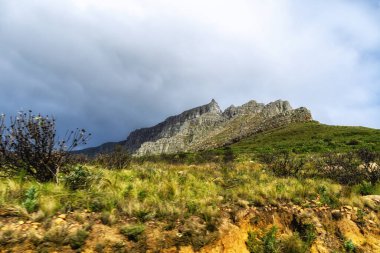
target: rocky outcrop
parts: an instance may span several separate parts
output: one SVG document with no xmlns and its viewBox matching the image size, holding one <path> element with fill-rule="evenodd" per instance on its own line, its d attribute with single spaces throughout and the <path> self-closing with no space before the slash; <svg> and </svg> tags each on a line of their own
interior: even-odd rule
<svg viewBox="0 0 380 253">
<path fill-rule="evenodd" d="M 204 110 L 200 113 L 195 113 L 196 117 L 184 117 L 183 114 L 187 114 L 193 110 L 200 111 L 196 108 L 174 117 L 187 118 L 178 124 L 175 132 L 169 132 L 164 129 L 160 129 L 164 132 L 155 133 L 156 137 L 142 143 L 138 149 L 133 151 L 138 155 L 146 155 L 166 153 L 171 153 L 200 150 L 222 146 L 233 142 L 252 134 L 283 126 L 291 123 L 309 121 L 312 119 L 310 112 L 305 108 L 300 108 L 293 110 L 288 101 L 279 100 L 268 104 L 258 103 L 252 100 L 241 106 L 231 106 L 222 112 L 216 102 L 212 99 L 211 103 L 202 107 L 213 109 Z M 162 123 L 170 125 L 174 123 L 166 121 Z M 139 133 L 138 129 L 135 133 Z"/>
<path fill-rule="evenodd" d="M 305 108 L 293 109 L 288 101 L 278 100 L 267 104 L 259 103 L 253 100 L 240 106 L 233 105 L 222 111 L 216 101 L 213 98 L 210 103 L 185 111 L 178 115 L 170 117 L 153 127 L 138 129 L 132 132 L 125 141 L 117 143 L 107 143 L 97 148 L 87 149 L 92 152 L 101 151 L 111 151 L 116 144 L 123 146 L 132 153 L 138 155 L 146 155 L 192 151 L 218 147 L 232 143 L 245 137 L 256 133 L 287 125 L 288 124 L 298 122 L 304 122 L 312 120 L 310 111 Z"/>
<path fill-rule="evenodd" d="M 132 153 L 146 154 L 171 153 L 185 149 L 187 144 L 192 142 L 192 137 L 195 136 L 201 132 L 205 132 L 216 127 L 225 120 L 222 114 L 223 113 L 214 99 L 211 102 L 205 105 L 188 110 L 178 115 L 169 117 L 164 121 L 152 127 L 139 129 L 132 132 L 128 137 L 124 144 Z"/>
</svg>

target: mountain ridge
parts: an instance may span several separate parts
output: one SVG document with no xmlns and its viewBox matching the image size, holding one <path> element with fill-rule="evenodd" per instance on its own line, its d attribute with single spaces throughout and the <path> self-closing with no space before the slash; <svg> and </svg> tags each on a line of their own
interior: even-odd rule
<svg viewBox="0 0 380 253">
<path fill-rule="evenodd" d="M 302 122 L 311 121 L 312 117 L 310 112 L 307 108 L 301 107 L 294 110 L 288 101 L 278 100 L 267 104 L 261 103 L 251 100 L 240 106 L 236 106 L 232 105 L 222 111 L 216 101 L 213 98 L 209 103 L 184 111 L 181 113 L 167 118 L 163 121 L 151 127 L 142 128 L 132 131 L 126 139 L 122 141 L 105 143 L 97 147 L 89 148 L 78 152 L 93 155 L 97 153 L 110 152 L 118 145 L 122 146 L 131 153 L 138 156 L 193 151 L 219 147 L 231 143 L 249 135 L 268 130 L 281 126 L 296 122 Z"/>
</svg>

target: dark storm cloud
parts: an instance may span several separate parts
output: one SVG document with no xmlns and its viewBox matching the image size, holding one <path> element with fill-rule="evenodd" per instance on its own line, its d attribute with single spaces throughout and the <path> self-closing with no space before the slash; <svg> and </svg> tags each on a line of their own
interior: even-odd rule
<svg viewBox="0 0 380 253">
<path fill-rule="evenodd" d="M 380 128 L 378 95 L 380 88 L 379 66 L 380 26 L 378 1 L 294 1 L 289 0 L 277 1 L 157 1 L 65 1 L 40 0 L 36 1 L 0 1 L 0 111 L 11 115 L 22 109 L 32 109 L 36 112 L 55 115 L 61 130 L 83 126 L 95 135 L 90 145 L 96 145 L 105 141 L 124 139 L 132 129 L 153 125 L 168 116 L 207 102 L 214 97 L 224 108 L 232 103 L 240 104 L 252 99 L 267 102 L 280 98 L 290 100 L 294 106 L 308 106 L 312 111 L 316 119 L 326 123 L 364 125 Z"/>
</svg>

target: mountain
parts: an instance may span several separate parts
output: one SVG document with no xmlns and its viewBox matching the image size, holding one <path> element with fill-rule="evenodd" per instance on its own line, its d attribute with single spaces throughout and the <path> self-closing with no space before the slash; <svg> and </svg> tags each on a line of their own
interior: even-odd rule
<svg viewBox="0 0 380 253">
<path fill-rule="evenodd" d="M 293 109 L 287 101 L 278 100 L 267 104 L 259 103 L 253 100 L 240 106 L 231 106 L 222 111 L 216 101 L 213 98 L 210 103 L 185 111 L 180 114 L 169 117 L 162 122 L 152 127 L 138 129 L 130 133 L 126 140 L 114 143 L 106 143 L 98 147 L 86 149 L 79 152 L 92 155 L 101 152 L 109 152 L 113 150 L 116 145 L 121 145 L 130 152 L 138 156 L 147 155 L 193 151 L 215 148 L 231 144 L 251 135 L 266 131 L 293 123 L 311 121 L 312 117 L 310 111 L 304 107 Z"/>
</svg>

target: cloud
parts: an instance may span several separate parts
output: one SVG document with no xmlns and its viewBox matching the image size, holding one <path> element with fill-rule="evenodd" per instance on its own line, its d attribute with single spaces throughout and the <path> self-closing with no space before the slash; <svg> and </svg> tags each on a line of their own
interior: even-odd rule
<svg viewBox="0 0 380 253">
<path fill-rule="evenodd" d="M 311 109 L 316 119 L 327 124 L 360 125 L 380 128 L 380 75 L 380 17 L 379 1 L 337 0 L 327 1 L 275 0 L 263 1 L 255 0 L 217 1 L 119 0 L 109 1 L 87 0 L 66 1 L 50 0 L 30 1 L 26 0 L 12 1 L 0 0 L 0 110 L 11 115 L 21 109 L 32 109 L 37 112 L 56 115 L 62 133 L 65 129 L 84 127 L 94 134 L 91 145 L 124 139 L 131 130 L 157 123 L 168 116 L 207 102 L 214 97 L 224 108 L 232 103 L 240 104 L 252 99 L 267 102 L 280 98 L 289 100 L 295 106 L 305 106 Z"/>
</svg>

